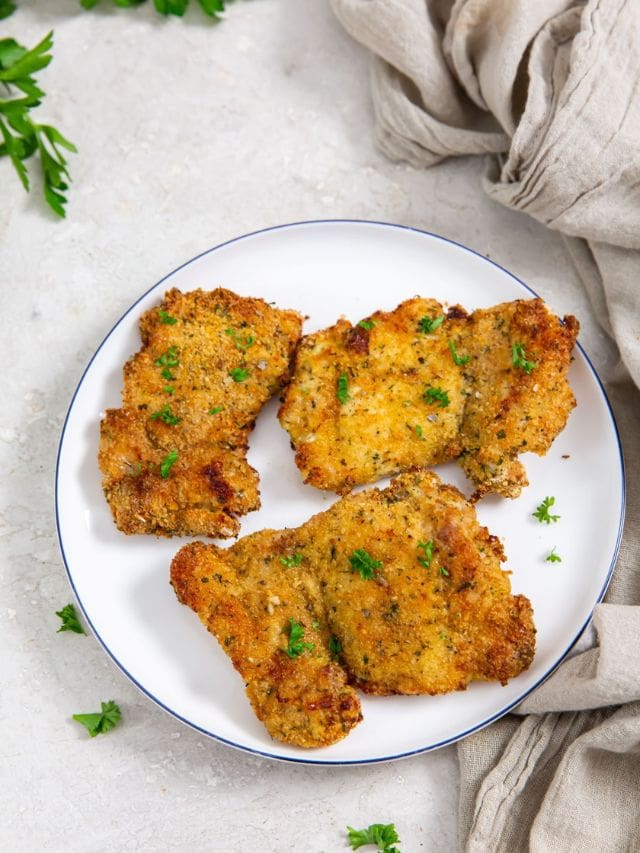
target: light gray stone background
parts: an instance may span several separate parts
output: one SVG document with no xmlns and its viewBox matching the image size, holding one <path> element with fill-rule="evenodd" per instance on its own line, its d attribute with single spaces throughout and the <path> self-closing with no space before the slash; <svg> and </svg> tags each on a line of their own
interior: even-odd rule
<svg viewBox="0 0 640 853">
<path fill-rule="evenodd" d="M 66 409 L 88 359 L 117 318 L 144 291 L 180 263 L 228 238 L 267 226 L 296 220 L 341 217 L 375 219 L 413 225 L 456 239 L 503 264 L 544 296 L 558 312 L 573 311 L 583 324 L 582 343 L 602 374 L 611 370 L 615 356 L 596 325 L 559 236 L 523 216 L 497 207 L 482 196 L 482 160 L 462 159 L 422 172 L 386 160 L 373 148 L 367 57 L 341 30 L 324 0 L 240 0 L 230 6 L 225 22 L 212 26 L 194 7 L 184 20 L 159 18 L 149 4 L 138 10 L 78 10 L 76 0 L 20 0 L 20 11 L 0 24 L 0 36 L 11 35 L 30 47 L 52 27 L 55 31 L 54 63 L 40 76 L 48 96 L 38 115 L 59 127 L 80 149 L 70 160 L 73 180 L 66 222 L 57 221 L 41 201 L 39 184 L 26 196 L 6 159 L 0 163 L 0 294 L 2 389 L 0 412 L 0 715 L 0 849 L 8 851 L 290 851 L 329 852 L 347 849 L 345 826 L 395 821 L 404 851 L 452 852 L 456 847 L 457 765 L 454 747 L 391 764 L 357 768 L 306 768 L 258 759 L 220 745 L 183 726 L 150 702 L 114 667 L 93 638 L 58 632 L 55 612 L 72 599 L 56 540 L 53 489 L 57 444 Z M 122 706 L 123 724 L 106 736 L 90 739 L 70 717 L 111 697 Z"/>
</svg>

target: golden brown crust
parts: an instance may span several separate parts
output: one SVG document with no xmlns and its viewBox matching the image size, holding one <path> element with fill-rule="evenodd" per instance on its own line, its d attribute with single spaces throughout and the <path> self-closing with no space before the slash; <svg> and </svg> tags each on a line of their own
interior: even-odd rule
<svg viewBox="0 0 640 853">
<path fill-rule="evenodd" d="M 460 464 L 476 487 L 475 498 L 491 492 L 508 497 L 517 497 L 528 482 L 524 468 L 517 458 L 520 453 L 529 452 L 544 455 L 557 435 L 562 431 L 576 402 L 567 379 L 573 349 L 579 329 L 578 320 L 568 315 L 562 321 L 549 311 L 541 299 L 516 301 L 473 312 L 462 333 L 471 360 L 466 368 L 469 389 L 460 436 L 463 447 Z M 526 360 L 536 364 L 529 372 L 514 364 L 514 346 L 522 346 Z"/>
<path fill-rule="evenodd" d="M 240 531 L 237 517 L 260 507 L 257 472 L 246 462 L 248 437 L 257 415 L 266 400 L 281 389 L 288 376 L 291 358 L 300 335 L 302 319 L 296 312 L 275 309 L 260 299 L 245 298 L 221 288 L 207 292 L 198 290 L 183 294 L 176 289 L 168 291 L 160 305 L 146 312 L 139 321 L 143 347 L 124 366 L 123 409 L 108 409 L 101 424 L 99 462 L 103 477 L 103 488 L 119 530 L 130 534 L 234 536 Z M 162 463 L 170 453 L 178 454 L 166 477 L 162 476 Z M 248 371 L 245 380 L 236 382 L 230 374 L 237 369 Z"/>
<path fill-rule="evenodd" d="M 245 681 L 247 693 L 255 713 L 275 739 L 303 747 L 326 746 L 343 738 L 361 719 L 360 703 L 343 670 L 329 652 L 326 619 L 317 580 L 294 566 L 285 569 L 278 557 L 288 552 L 286 533 L 264 531 L 248 537 L 227 550 L 196 542 L 183 547 L 174 558 L 171 568 L 171 580 L 179 600 L 193 609 L 205 625 L 216 637 Z M 313 650 L 306 649 L 293 659 L 286 652 L 291 618 L 303 628 L 305 643 L 313 644 Z"/>
<path fill-rule="evenodd" d="M 376 312 L 364 321 L 365 327 L 340 319 L 334 326 L 303 338 L 296 354 L 293 378 L 284 395 L 279 417 L 282 426 L 289 432 L 296 454 L 296 462 L 307 483 L 345 495 L 357 484 L 373 481 L 413 466 L 433 465 L 451 458 L 459 452 L 458 433 L 464 403 L 462 374 L 453 362 L 442 326 L 427 334 L 420 331 L 420 319 L 443 317 L 443 307 L 434 300 L 416 298 L 403 303 L 391 312 Z M 450 402 L 443 407 L 438 400 L 426 401 L 423 394 L 428 388 L 446 391 Z M 337 392 L 341 375 L 345 377 L 348 399 L 340 402 Z"/>
<path fill-rule="evenodd" d="M 403 303 L 390 313 L 377 312 L 356 327 L 342 319 L 334 326 L 303 338 L 297 351 L 292 379 L 286 390 L 279 417 L 296 451 L 295 460 L 307 483 L 345 495 L 354 487 L 418 465 L 431 465 L 457 458 L 476 487 L 475 498 L 491 492 L 515 498 L 528 480 L 517 455 L 529 450 L 543 455 L 564 426 L 575 402 L 566 377 L 579 327 L 576 318 L 569 316 L 562 321 L 548 310 L 541 299 L 518 300 L 468 314 L 459 304 L 446 311 L 434 300 L 415 298 Z M 514 364 L 513 344 L 523 347 L 526 359 L 537 365 L 529 373 Z M 340 375 L 347 377 L 349 399 L 341 404 L 336 392 Z M 444 319 L 429 335 L 421 330 L 421 317 Z M 446 391 L 447 401 L 428 398 L 429 388 Z"/>
<path fill-rule="evenodd" d="M 435 694 L 464 689 L 471 680 L 496 680 L 504 683 L 529 667 L 536 647 L 531 605 L 524 596 L 511 596 L 508 574 L 499 568 L 504 556 L 500 542 L 478 523 L 474 509 L 455 488 L 444 484 L 431 472 L 416 470 L 396 478 L 386 490 L 372 489 L 344 498 L 297 529 L 257 532 L 225 550 L 195 542 L 178 552 L 171 567 L 171 579 L 179 599 L 193 609 L 216 637 L 244 678 L 253 708 L 274 738 L 306 747 L 326 745 L 344 736 L 361 718 L 358 701 L 346 680 L 370 694 Z M 293 660 L 285 652 L 290 618 L 304 626 L 304 641 L 314 645 Z M 366 578 L 355 569 L 350 558 L 362 548 L 378 564 Z M 332 636 L 340 643 L 339 665 L 328 644 Z"/>
</svg>

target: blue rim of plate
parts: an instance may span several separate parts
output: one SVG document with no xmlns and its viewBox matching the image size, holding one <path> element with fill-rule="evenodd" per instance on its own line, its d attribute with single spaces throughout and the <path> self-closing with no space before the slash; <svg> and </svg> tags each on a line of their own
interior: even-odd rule
<svg viewBox="0 0 640 853">
<path fill-rule="evenodd" d="M 177 267 L 144 292 L 115 323 L 97 348 L 84 370 L 72 397 L 63 426 L 57 453 L 55 479 L 55 510 L 58 541 L 66 572 L 75 597 L 92 632 L 110 658 L 137 688 L 163 710 L 186 725 L 218 742 L 250 754 L 279 761 L 310 766 L 354 766 L 382 763 L 423 754 L 454 743 L 486 727 L 508 713 L 549 678 L 566 657 L 580 637 L 591 620 L 595 606 L 602 601 L 609 585 L 618 556 L 623 532 L 626 508 L 626 482 L 624 461 L 618 428 L 612 408 L 602 383 L 592 363 L 580 344 L 576 344 L 600 390 L 610 417 L 618 448 L 621 478 L 621 511 L 617 537 L 606 578 L 590 613 L 569 644 L 554 664 L 538 681 L 515 700 L 488 718 L 454 736 L 424 747 L 393 755 L 361 760 L 318 760 L 277 755 L 236 743 L 201 727 L 183 717 L 152 694 L 136 679 L 114 655 L 95 628 L 77 592 L 66 556 L 60 526 L 58 492 L 60 459 L 67 425 L 77 395 L 94 360 L 114 331 L 145 297 L 177 272 L 199 259 L 231 244 L 269 232 L 315 225 L 353 224 L 410 231 L 453 245 L 480 258 L 505 273 L 526 291 L 538 298 L 537 293 L 514 274 L 494 261 L 456 241 L 428 231 L 410 226 L 373 220 L 347 219 L 306 220 L 264 228 L 233 238 L 204 251 Z"/>
</svg>

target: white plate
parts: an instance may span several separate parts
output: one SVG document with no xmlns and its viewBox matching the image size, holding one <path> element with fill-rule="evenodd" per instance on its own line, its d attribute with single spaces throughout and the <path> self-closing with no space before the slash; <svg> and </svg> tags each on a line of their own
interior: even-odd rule
<svg viewBox="0 0 640 853">
<path fill-rule="evenodd" d="M 506 713 L 553 670 L 578 638 L 607 587 L 618 550 L 624 512 L 624 473 L 616 426 L 603 389 L 585 354 L 578 348 L 569 376 L 579 404 L 546 457 L 523 456 L 531 484 L 517 501 L 488 498 L 478 504 L 479 519 L 504 542 L 514 592 L 527 594 L 534 606 L 538 650 L 530 670 L 506 685 L 476 683 L 464 692 L 438 697 L 363 697 L 364 720 L 342 743 L 309 752 L 272 741 L 249 707 L 242 680 L 213 637 L 206 632 L 193 612 L 178 602 L 168 581 L 170 559 L 185 540 L 123 535 L 116 530 L 103 497 L 96 458 L 101 411 L 120 405 L 122 364 L 140 345 L 137 322 L 141 313 L 157 303 L 167 288 L 191 289 L 224 286 L 244 295 L 259 296 L 307 315 L 306 333 L 333 323 L 341 313 L 354 322 L 378 308 L 388 310 L 415 293 L 473 309 L 533 295 L 525 285 L 502 268 L 452 241 L 404 227 L 370 222 L 328 221 L 292 224 L 251 234 L 214 248 L 177 269 L 143 295 L 116 324 L 93 356 L 73 397 L 62 434 L 57 469 L 56 499 L 59 539 L 69 578 L 85 617 L 104 648 L 127 676 L 161 707 L 203 733 L 244 750 L 279 759 L 318 764 L 344 764 L 382 761 L 430 750 L 466 736 Z M 277 401 L 271 401 L 261 414 L 250 443 L 249 462 L 260 472 L 263 509 L 242 519 L 242 535 L 267 527 L 297 526 L 336 499 L 301 483 L 286 434 L 276 421 Z M 546 526 L 531 516 L 536 506 L 546 495 L 555 495 L 559 523 Z M 438 474 L 470 493 L 469 485 L 456 465 L 439 466 Z M 554 545 L 562 558 L 561 564 L 544 561 Z"/>
</svg>

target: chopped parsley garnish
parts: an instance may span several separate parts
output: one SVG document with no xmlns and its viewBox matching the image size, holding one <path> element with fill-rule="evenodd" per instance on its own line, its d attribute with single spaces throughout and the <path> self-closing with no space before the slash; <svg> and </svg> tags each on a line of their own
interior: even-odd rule
<svg viewBox="0 0 640 853">
<path fill-rule="evenodd" d="M 445 317 L 442 315 L 432 318 L 426 316 L 422 317 L 418 324 L 418 331 L 419 331 L 425 334 L 430 334 L 440 327 L 444 321 Z"/>
<path fill-rule="evenodd" d="M 346 403 L 349 398 L 348 387 L 348 379 L 346 373 L 342 373 L 339 377 L 337 383 L 337 387 L 336 396 L 339 402 L 343 405 Z"/>
<path fill-rule="evenodd" d="M 176 318 L 173 317 L 163 310 L 159 310 L 158 313 L 160 320 L 162 324 L 170 325 L 174 325 L 178 322 Z"/>
<path fill-rule="evenodd" d="M 162 409 L 151 414 L 150 419 L 153 420 L 162 420 L 165 424 L 173 426 L 177 425 L 182 419 L 172 413 L 169 404 L 165 404 Z"/>
<path fill-rule="evenodd" d="M 537 367 L 537 363 L 527 360 L 524 345 L 520 343 L 512 343 L 512 363 L 514 367 L 520 368 L 525 371 L 525 373 L 530 374 L 533 369 Z"/>
<path fill-rule="evenodd" d="M 441 389 L 442 388 L 427 387 L 423 393 L 423 398 L 430 403 L 437 403 L 439 407 L 446 407 L 450 405 L 450 399 L 447 392 Z"/>
<path fill-rule="evenodd" d="M 176 377 L 172 374 L 170 369 L 168 367 L 164 367 L 162 371 L 161 372 L 161 376 L 166 380 L 170 381 L 175 380 Z"/>
<path fill-rule="evenodd" d="M 119 707 L 112 699 L 107 702 L 101 702 L 101 712 L 82 714 L 74 714 L 73 719 L 85 726 L 90 736 L 94 737 L 100 734 L 105 733 L 114 728 L 121 719 L 121 713 Z"/>
<path fill-rule="evenodd" d="M 361 320 L 357 325 L 367 331 L 371 331 L 375 325 L 375 321 L 371 320 Z"/>
<path fill-rule="evenodd" d="M 160 468 L 161 475 L 163 479 L 166 479 L 169 475 L 171 469 L 177 460 L 179 455 L 177 450 L 172 450 L 174 451 L 169 452 L 166 457 L 162 460 Z"/>
<path fill-rule="evenodd" d="M 210 415 L 214 415 L 219 413 L 223 411 L 223 407 L 221 406 L 216 406 L 208 411 L 209 416 Z"/>
<path fill-rule="evenodd" d="M 461 356 L 457 353 L 455 345 L 452 339 L 449 342 L 449 348 L 453 359 L 456 365 L 463 366 L 467 364 L 470 360 L 470 356 Z"/>
<path fill-rule="evenodd" d="M 315 644 L 303 642 L 304 630 L 301 624 L 290 618 L 288 644 L 287 649 L 284 650 L 289 657 L 293 659 L 299 656 L 306 650 L 312 652 Z"/>
<path fill-rule="evenodd" d="M 171 346 L 166 352 L 153 362 L 158 366 L 175 367 L 179 366 L 179 357 L 178 359 L 179 352 L 177 346 Z"/>
<path fill-rule="evenodd" d="M 382 567 L 382 561 L 373 559 L 369 553 L 365 549 L 361 548 L 353 552 L 349 559 L 353 570 L 358 571 L 362 579 L 371 579 L 374 575 L 374 570 L 378 569 Z"/>
<path fill-rule="evenodd" d="M 557 522 L 560 517 L 559 515 L 554 515 L 549 513 L 549 508 L 555 504 L 555 497 L 546 497 L 543 501 L 532 515 L 538 519 L 540 523 L 544 523 L 548 524 L 552 522 Z"/>
<path fill-rule="evenodd" d="M 331 655 L 336 660 L 340 655 L 342 651 L 342 647 L 341 643 L 337 637 L 331 636 L 329 640 L 329 651 Z"/>
<path fill-rule="evenodd" d="M 424 556 L 418 557 L 418 561 L 424 568 L 429 569 L 433 558 L 434 540 L 432 538 L 426 542 L 418 542 L 418 549 L 422 549 L 424 553 Z"/>
<path fill-rule="evenodd" d="M 424 437 L 423 436 L 423 431 L 421 426 L 416 424 L 415 429 L 416 435 L 420 438 Z"/>
<path fill-rule="evenodd" d="M 169 395 L 173 395 L 174 391 L 174 386 L 170 385 L 167 385 L 163 387 L 163 391 Z"/>
<path fill-rule="evenodd" d="M 245 381 L 250 375 L 248 370 L 244 368 L 235 368 L 229 371 L 229 375 L 233 380 L 235 382 L 240 383 Z"/>
<path fill-rule="evenodd" d="M 449 577 L 449 571 L 443 566 L 439 566 L 439 571 L 440 575 L 447 577 Z"/>
<path fill-rule="evenodd" d="M 57 632 L 70 631 L 80 634 L 86 634 L 82 626 L 79 621 L 74 605 L 71 603 L 63 607 L 61 611 L 56 611 L 56 615 L 62 620 L 62 623 Z"/>
<path fill-rule="evenodd" d="M 554 547 L 547 557 L 545 559 L 550 562 L 562 562 L 562 558 L 556 553 L 556 547 Z"/>
<path fill-rule="evenodd" d="M 238 332 L 231 328 L 225 329 L 225 334 L 233 338 L 236 348 L 244 352 L 256 343 L 254 337 L 250 335 L 243 336 Z"/>
<path fill-rule="evenodd" d="M 391 845 L 401 842 L 394 825 L 373 824 L 365 829 L 357 830 L 351 827 L 347 827 L 349 845 L 355 850 L 367 845 L 375 845 L 377 853 L 399 853 L 399 849 Z"/>
<path fill-rule="evenodd" d="M 300 553 L 296 553 L 286 556 L 281 556 L 280 559 L 281 564 L 287 567 L 293 567 L 298 566 L 303 562 L 304 555 Z"/>
</svg>

